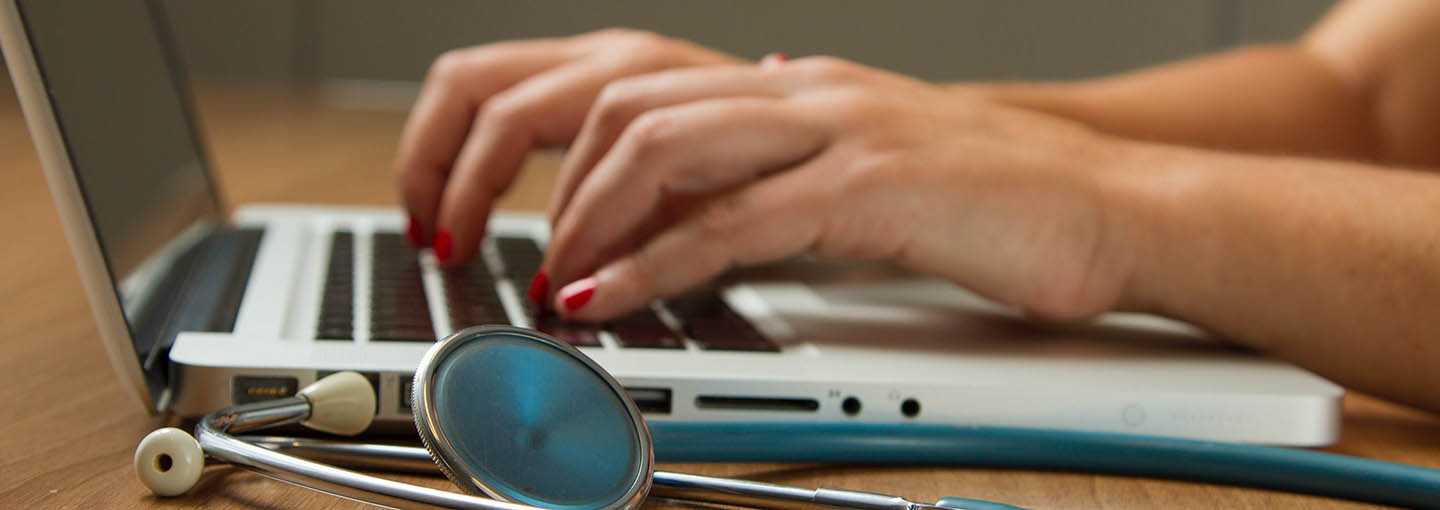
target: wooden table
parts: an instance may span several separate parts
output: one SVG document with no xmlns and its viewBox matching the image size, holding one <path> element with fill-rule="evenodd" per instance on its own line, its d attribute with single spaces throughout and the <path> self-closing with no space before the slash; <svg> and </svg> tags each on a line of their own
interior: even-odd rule
<svg viewBox="0 0 1440 510">
<path fill-rule="evenodd" d="M 138 482 L 130 467 L 135 445 L 147 432 L 171 420 L 147 416 L 120 388 L 108 365 L 32 145 L 11 92 L 0 93 L 0 222 L 5 248 L 0 251 L 0 439 L 0 508 L 339 508 L 359 505 L 279 483 L 231 468 L 210 468 L 191 496 L 156 500 Z M 397 203 L 390 164 L 403 113 L 331 109 L 313 94 L 289 89 L 207 87 L 198 98 L 203 126 L 225 198 L 232 204 L 252 202 L 306 202 L 393 205 Z M 768 482 L 889 492 L 928 502 L 943 496 L 977 497 L 1037 508 L 1267 508 L 1271 507 L 1354 508 L 1360 505 L 1312 497 L 1179 482 L 1081 474 L 955 468 L 783 465 L 767 464 L 664 465 L 666 469 L 748 477 Z M 1440 468 L 1440 418 L 1353 394 L 1346 400 L 1343 438 L 1331 451 Z M 501 207 L 519 209 L 542 209 L 554 177 L 555 155 L 539 154 Z M 448 482 L 436 477 L 400 477 L 435 487 L 446 487 Z"/>
</svg>

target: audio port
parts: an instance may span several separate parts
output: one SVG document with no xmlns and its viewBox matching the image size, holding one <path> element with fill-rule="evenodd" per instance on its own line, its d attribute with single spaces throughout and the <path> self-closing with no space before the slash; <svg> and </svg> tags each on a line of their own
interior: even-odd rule
<svg viewBox="0 0 1440 510">
<path fill-rule="evenodd" d="M 915 398 L 907 398 L 901 404 L 900 409 L 903 415 L 908 418 L 915 418 L 920 412 L 920 404 Z"/>
<path fill-rule="evenodd" d="M 842 409 L 847 416 L 856 416 L 861 410 L 862 406 L 860 400 L 852 396 L 845 398 L 842 402 Z"/>
</svg>

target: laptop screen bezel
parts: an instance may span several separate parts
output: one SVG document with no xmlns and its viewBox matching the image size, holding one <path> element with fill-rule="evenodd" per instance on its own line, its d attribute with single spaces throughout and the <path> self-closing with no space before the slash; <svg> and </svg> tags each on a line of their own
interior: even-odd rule
<svg viewBox="0 0 1440 510">
<path fill-rule="evenodd" d="M 109 361 L 127 393 L 151 414 L 163 412 L 168 403 L 167 374 L 146 374 L 136 349 L 136 339 L 122 308 L 117 276 L 108 263 L 93 217 L 94 212 L 83 192 L 55 105 L 45 84 L 45 74 L 32 44 L 32 35 L 25 21 L 21 0 L 0 0 L 0 42 L 25 117 L 54 198 Z M 182 76 L 183 70 L 173 43 L 163 8 L 155 2 L 146 0 L 145 5 L 181 110 L 205 184 L 205 192 L 215 207 L 209 214 L 198 215 L 189 222 L 194 227 L 209 229 L 223 225 L 228 209 L 218 189 L 193 112 L 191 92 Z M 152 371 L 168 370 L 168 363 L 156 363 Z"/>
</svg>

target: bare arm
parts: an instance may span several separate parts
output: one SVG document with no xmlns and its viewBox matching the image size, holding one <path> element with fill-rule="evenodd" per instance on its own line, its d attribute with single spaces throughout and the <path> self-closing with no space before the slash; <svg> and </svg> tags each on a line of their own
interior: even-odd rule
<svg viewBox="0 0 1440 510">
<path fill-rule="evenodd" d="M 1134 268 L 1120 304 L 1187 319 L 1270 354 L 1296 362 L 1353 388 L 1432 410 L 1440 406 L 1440 270 L 1440 176 L 1348 162 L 1292 157 L 1254 156 L 1127 141 L 1129 161 L 1115 188 L 1124 190 L 1112 205 L 1131 221 Z M 1272 154 L 1331 157 L 1434 170 L 1440 161 L 1440 2 L 1345 1 L 1294 44 L 1248 48 L 1115 77 L 1072 84 L 987 86 L 982 89 L 1003 102 L 1079 120 L 1099 130 L 1127 138 Z"/>
<path fill-rule="evenodd" d="M 1290 360 L 1353 388 L 1434 411 L 1440 406 L 1440 290 L 1440 175 L 1318 160 L 1226 154 L 1193 149 L 1138 144 L 1116 189 L 1122 190 L 1113 204 L 1131 222 L 1129 242 L 1136 260 L 1122 305 L 1184 318 L 1274 356 Z"/>
<path fill-rule="evenodd" d="M 1431 142 L 1440 136 L 1440 70 L 1440 2 L 1416 2 L 1405 0 L 1354 0 L 1342 3 L 1299 40 L 1291 44 L 1249 47 L 1107 78 L 1072 83 L 957 85 L 961 89 L 980 90 L 992 99 L 1077 120 L 1105 132 L 1129 138 L 1241 151 L 1333 157 L 1418 166 L 1440 166 L 1440 153 Z"/>
</svg>

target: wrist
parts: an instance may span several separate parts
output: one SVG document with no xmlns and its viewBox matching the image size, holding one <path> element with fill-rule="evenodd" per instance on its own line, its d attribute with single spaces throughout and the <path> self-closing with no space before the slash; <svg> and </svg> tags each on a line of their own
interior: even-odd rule
<svg viewBox="0 0 1440 510">
<path fill-rule="evenodd" d="M 1217 206 L 1206 196 L 1213 185 L 1213 174 L 1187 164 L 1191 150 L 1139 141 L 1116 139 L 1097 178 L 1107 221 L 1107 238 L 1102 250 L 1121 265 L 1124 280 L 1116 301 L 1116 309 L 1154 313 L 1174 316 L 1182 306 L 1174 299 L 1185 292 L 1187 278 L 1210 274 L 1207 268 L 1214 259 L 1214 238 L 1195 212 Z"/>
</svg>

